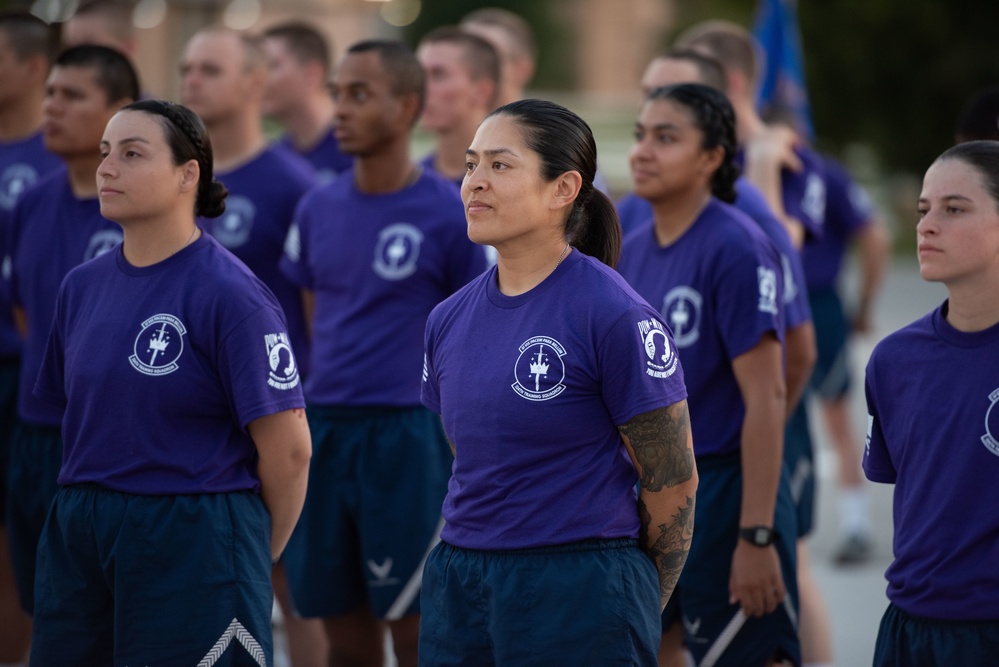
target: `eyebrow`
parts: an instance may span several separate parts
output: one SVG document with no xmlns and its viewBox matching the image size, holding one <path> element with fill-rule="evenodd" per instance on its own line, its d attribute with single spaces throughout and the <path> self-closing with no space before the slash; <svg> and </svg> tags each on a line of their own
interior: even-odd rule
<svg viewBox="0 0 999 667">
<path fill-rule="evenodd" d="M 958 200 L 970 203 L 975 203 L 972 199 L 966 196 L 957 194 L 949 194 L 951 195 L 946 195 L 940 198 L 941 200 L 946 201 Z M 918 198 L 918 203 L 925 203 L 930 201 L 929 198 L 923 197 Z"/>
<path fill-rule="evenodd" d="M 496 149 L 487 149 L 482 152 L 483 156 L 494 156 L 506 154 L 515 157 L 521 157 L 512 150 L 507 148 L 498 148 Z M 466 150 L 466 156 L 478 156 L 478 152 L 470 148 Z"/>
<path fill-rule="evenodd" d="M 653 125 L 647 128 L 640 122 L 636 122 L 635 125 L 636 129 L 644 129 L 652 131 L 677 130 L 682 129 L 678 125 L 671 123 L 662 123 Z"/>
<path fill-rule="evenodd" d="M 132 143 L 138 143 L 149 144 L 149 141 L 141 137 L 135 136 L 137 137 L 130 137 L 117 142 L 121 145 Z M 102 139 L 100 143 L 102 145 L 110 145 L 110 142 Z"/>
</svg>

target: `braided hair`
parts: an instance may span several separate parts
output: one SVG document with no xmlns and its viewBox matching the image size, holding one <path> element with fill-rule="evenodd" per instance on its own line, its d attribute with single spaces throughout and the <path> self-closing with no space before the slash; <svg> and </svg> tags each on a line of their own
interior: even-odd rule
<svg viewBox="0 0 999 667">
<path fill-rule="evenodd" d="M 179 166 L 192 159 L 198 162 L 200 172 L 195 204 L 195 215 L 213 218 L 222 214 L 225 209 L 225 200 L 228 192 L 225 186 L 213 176 L 213 153 L 207 130 L 201 119 L 191 110 L 181 105 L 167 101 L 149 99 L 132 103 L 123 107 L 122 111 L 141 111 L 157 117 L 164 130 L 168 144 L 171 150 L 174 164 Z"/>
<path fill-rule="evenodd" d="M 703 134 L 702 149 L 710 150 L 720 146 L 724 149 L 723 161 L 712 176 L 711 183 L 712 195 L 725 202 L 732 203 L 736 198 L 735 183 L 740 173 L 740 167 L 734 162 L 737 148 L 735 112 L 724 93 L 705 85 L 693 83 L 657 87 L 648 94 L 646 101 L 667 100 L 681 105 L 690 111 L 695 125 Z"/>
<path fill-rule="evenodd" d="M 592 256 L 614 268 L 620 255 L 621 241 L 621 229 L 616 210 L 608 197 L 593 186 L 597 165 L 597 148 L 591 130 L 585 121 L 569 109 L 552 102 L 536 99 L 527 99 L 511 103 L 494 110 L 489 116 L 508 115 L 519 128 L 527 147 L 539 156 L 542 180 L 550 183 L 566 172 L 577 171 L 581 177 L 581 187 L 567 218 L 564 230 L 566 241 L 583 253 Z"/>
</svg>

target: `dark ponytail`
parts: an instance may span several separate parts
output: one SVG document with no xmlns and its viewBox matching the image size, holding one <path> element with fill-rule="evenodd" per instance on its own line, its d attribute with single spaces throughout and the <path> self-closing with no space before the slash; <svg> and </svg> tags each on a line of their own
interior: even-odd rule
<svg viewBox="0 0 999 667">
<path fill-rule="evenodd" d="M 122 110 L 139 111 L 159 117 L 171 150 L 174 164 L 181 165 L 192 159 L 198 162 L 200 173 L 195 203 L 195 215 L 213 218 L 222 214 L 225 209 L 225 202 L 228 192 L 225 186 L 213 176 L 213 153 L 208 133 L 200 117 L 188 108 L 171 102 L 160 100 L 142 100 L 125 106 Z"/>
<path fill-rule="evenodd" d="M 685 83 L 657 88 L 650 92 L 647 97 L 647 101 L 668 100 L 687 108 L 691 113 L 694 123 L 703 135 L 702 149 L 710 150 L 720 146 L 725 150 L 723 160 L 712 176 L 711 183 L 712 195 L 725 202 L 732 203 L 736 200 L 735 183 L 741 171 L 735 161 L 735 156 L 737 149 L 735 112 L 726 96 L 716 88 L 694 83 Z"/>
<path fill-rule="evenodd" d="M 589 126 L 576 114 L 562 106 L 545 100 L 529 99 L 508 104 L 493 111 L 489 116 L 502 115 L 510 116 L 522 130 L 526 146 L 540 157 L 542 178 L 549 183 L 568 171 L 576 171 L 581 175 L 582 185 L 565 224 L 565 238 L 575 248 L 585 254 L 590 255 L 613 268 L 619 259 L 621 247 L 621 226 L 615 209 L 608 197 L 594 187 L 593 183 L 596 171 L 596 144 Z"/>
</svg>

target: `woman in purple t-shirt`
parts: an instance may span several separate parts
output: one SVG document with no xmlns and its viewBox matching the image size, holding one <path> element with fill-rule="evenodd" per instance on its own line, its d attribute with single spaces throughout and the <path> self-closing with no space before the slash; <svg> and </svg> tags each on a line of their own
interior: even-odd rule
<svg viewBox="0 0 999 667">
<path fill-rule="evenodd" d="M 123 245 L 69 272 L 61 287 L 52 330 L 34 393 L 63 409 L 62 430 L 65 443 L 57 493 L 39 542 L 32 665 L 135 664 L 191 664 L 213 662 L 234 642 L 260 665 L 271 663 L 271 562 L 281 554 L 303 506 L 311 447 L 298 373 L 280 306 L 266 287 L 242 264 L 195 225 L 195 215 L 217 216 L 224 210 L 225 188 L 212 177 L 212 152 L 205 127 L 196 115 L 177 104 L 148 100 L 128 105 L 111 118 L 101 142 L 102 162 L 96 174 L 102 215 L 123 227 Z"/>
<path fill-rule="evenodd" d="M 692 529 L 696 480 L 682 372 L 669 331 L 658 315 L 611 269 L 620 251 L 620 227 L 611 202 L 593 186 L 596 146 L 587 124 L 564 107 L 540 100 L 524 100 L 499 108 L 482 123 L 467 153 L 467 172 L 461 189 L 472 241 L 497 248 L 498 264 L 438 306 L 428 319 L 423 394 L 424 405 L 440 413 L 456 456 L 445 502 L 442 541 L 426 560 L 421 601 L 420 663 L 430 665 L 618 664 L 655 665 L 659 638 L 659 615 L 684 564 Z"/>
</svg>

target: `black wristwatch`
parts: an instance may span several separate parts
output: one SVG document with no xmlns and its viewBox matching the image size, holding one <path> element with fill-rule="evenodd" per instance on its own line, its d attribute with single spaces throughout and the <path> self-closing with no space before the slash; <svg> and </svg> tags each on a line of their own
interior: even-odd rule
<svg viewBox="0 0 999 667">
<path fill-rule="evenodd" d="M 759 547 L 766 547 L 772 545 L 777 537 L 776 531 L 771 527 L 760 525 L 748 527 L 741 527 L 739 530 L 739 537 L 753 545 Z"/>
</svg>

